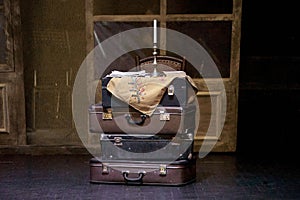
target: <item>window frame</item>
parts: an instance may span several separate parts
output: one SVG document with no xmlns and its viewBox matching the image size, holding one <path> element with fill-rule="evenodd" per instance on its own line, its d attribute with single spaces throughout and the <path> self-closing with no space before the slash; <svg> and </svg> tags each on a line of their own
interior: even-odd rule
<svg viewBox="0 0 300 200">
<path fill-rule="evenodd" d="M 218 14 L 219 13 L 211 14 L 167 14 L 167 6 L 168 0 L 160 0 L 160 14 L 156 14 L 132 15 L 110 15 L 106 14 L 102 15 L 94 15 L 94 0 L 87 0 L 85 6 L 86 4 L 86 40 L 87 44 L 86 48 L 87 54 L 94 48 L 94 37 L 93 39 L 94 22 L 100 21 L 119 22 L 141 22 L 139 21 L 148 22 L 153 21 L 153 19 L 158 19 L 161 28 L 166 28 L 168 22 L 192 21 L 201 22 L 210 22 L 231 21 L 231 45 L 229 55 L 230 59 L 229 68 L 229 72 L 230 72 L 228 77 L 224 77 L 221 79 L 228 80 L 238 80 L 238 75 L 240 59 L 240 28 L 241 8 L 242 0 L 232 0 L 232 13 Z M 166 38 L 166 33 L 161 33 L 160 39 L 161 37 L 160 45 L 162 48 L 166 48 L 166 44 L 163 39 Z M 160 54 L 164 55 L 165 51 L 161 51 Z M 215 77 L 210 79 L 216 79 Z"/>
</svg>

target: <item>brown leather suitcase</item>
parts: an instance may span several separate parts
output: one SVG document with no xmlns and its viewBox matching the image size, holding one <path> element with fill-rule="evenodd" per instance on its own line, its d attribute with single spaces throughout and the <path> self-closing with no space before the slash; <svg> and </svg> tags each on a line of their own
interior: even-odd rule
<svg viewBox="0 0 300 200">
<path fill-rule="evenodd" d="M 188 134 L 179 134 L 174 137 L 170 135 L 139 135 L 117 134 L 101 134 L 100 139 L 100 144 L 101 150 L 100 154 L 102 160 L 120 160 L 120 159 L 145 161 L 148 160 L 152 161 L 155 160 L 173 161 L 174 160 L 187 160 L 192 158 L 193 152 L 193 143 L 194 141 L 192 132 Z"/>
<path fill-rule="evenodd" d="M 110 109 L 104 109 L 101 103 L 99 104 L 95 104 L 90 106 L 89 111 L 89 126 L 90 132 L 97 133 L 105 133 L 116 134 L 120 133 L 141 134 L 147 133 L 148 134 L 172 134 L 194 132 L 195 126 L 195 117 L 196 107 L 193 103 L 185 107 L 164 107 L 158 106 L 153 114 L 150 116 L 145 115 L 134 109 L 129 107 L 121 107 L 113 109 L 109 108 Z"/>
<path fill-rule="evenodd" d="M 100 183 L 123 184 L 153 185 L 170 185 L 176 186 L 185 185 L 194 182 L 196 179 L 196 161 L 194 157 L 192 160 L 186 160 L 174 161 L 173 163 L 159 162 L 128 161 L 100 161 L 93 157 L 90 161 L 90 183 Z"/>
</svg>

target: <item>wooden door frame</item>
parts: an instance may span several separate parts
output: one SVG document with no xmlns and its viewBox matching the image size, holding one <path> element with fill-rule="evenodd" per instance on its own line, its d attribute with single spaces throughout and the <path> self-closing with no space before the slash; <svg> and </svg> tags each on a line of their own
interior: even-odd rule
<svg viewBox="0 0 300 200">
<path fill-rule="evenodd" d="M 25 109 L 25 101 L 23 67 L 22 37 L 21 32 L 20 0 L 4 0 L 4 8 L 6 16 L 7 22 L 6 26 L 8 35 L 8 42 L 10 41 L 13 43 L 9 46 L 12 48 L 8 55 L 8 58 L 7 67 L 3 68 L 0 73 L 1 85 L 3 89 L 2 94 L 2 99 L 4 99 L 5 110 L 3 110 L 5 122 L 5 129 L 0 133 L 2 144 L 10 146 L 15 146 L 26 145 L 26 132 Z"/>
</svg>

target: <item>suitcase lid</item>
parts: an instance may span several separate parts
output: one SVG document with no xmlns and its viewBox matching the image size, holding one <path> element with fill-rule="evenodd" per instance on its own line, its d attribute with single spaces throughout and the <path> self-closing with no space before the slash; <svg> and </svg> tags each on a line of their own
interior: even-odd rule
<svg viewBox="0 0 300 200">
<path fill-rule="evenodd" d="M 166 165 L 167 168 L 182 168 L 188 165 L 192 164 L 196 162 L 196 156 L 192 155 L 194 156 L 190 159 L 182 160 L 176 160 L 172 162 L 170 162 L 162 160 L 155 160 L 151 161 L 147 160 L 148 161 L 128 160 L 103 160 L 100 158 L 93 158 L 90 160 L 90 164 L 94 166 L 97 166 L 108 165 L 112 167 L 123 167 L 142 168 L 146 168 L 150 169 L 153 168 L 157 168 L 157 166 L 164 165 Z"/>
<path fill-rule="evenodd" d="M 120 138 L 125 141 L 125 140 L 132 141 L 130 140 L 137 141 L 139 140 L 144 141 L 162 141 L 164 140 L 171 141 L 173 140 L 174 142 L 178 140 L 185 140 L 192 141 L 193 139 L 193 134 L 191 133 L 178 134 L 174 136 L 175 135 L 167 134 L 149 134 L 145 133 L 141 134 L 135 134 L 117 133 L 101 133 L 100 135 L 100 139 L 102 140 L 106 139 L 107 140 L 113 140 L 116 138 Z"/>
</svg>

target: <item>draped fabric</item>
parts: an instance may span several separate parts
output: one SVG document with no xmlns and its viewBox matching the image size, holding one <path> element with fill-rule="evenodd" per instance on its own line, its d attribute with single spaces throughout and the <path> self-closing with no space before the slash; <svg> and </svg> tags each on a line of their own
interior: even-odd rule
<svg viewBox="0 0 300 200">
<path fill-rule="evenodd" d="M 179 74 L 177 70 L 175 73 L 169 73 L 168 72 L 166 76 L 152 77 L 125 76 L 120 78 L 112 78 L 107 86 L 108 91 L 112 93 L 116 97 L 142 113 L 151 116 L 160 102 L 167 89 L 170 84 L 176 77 L 180 77 L 185 78 L 193 86 L 196 91 L 198 89 L 190 77 L 186 76 L 184 72 L 180 73 Z"/>
</svg>

